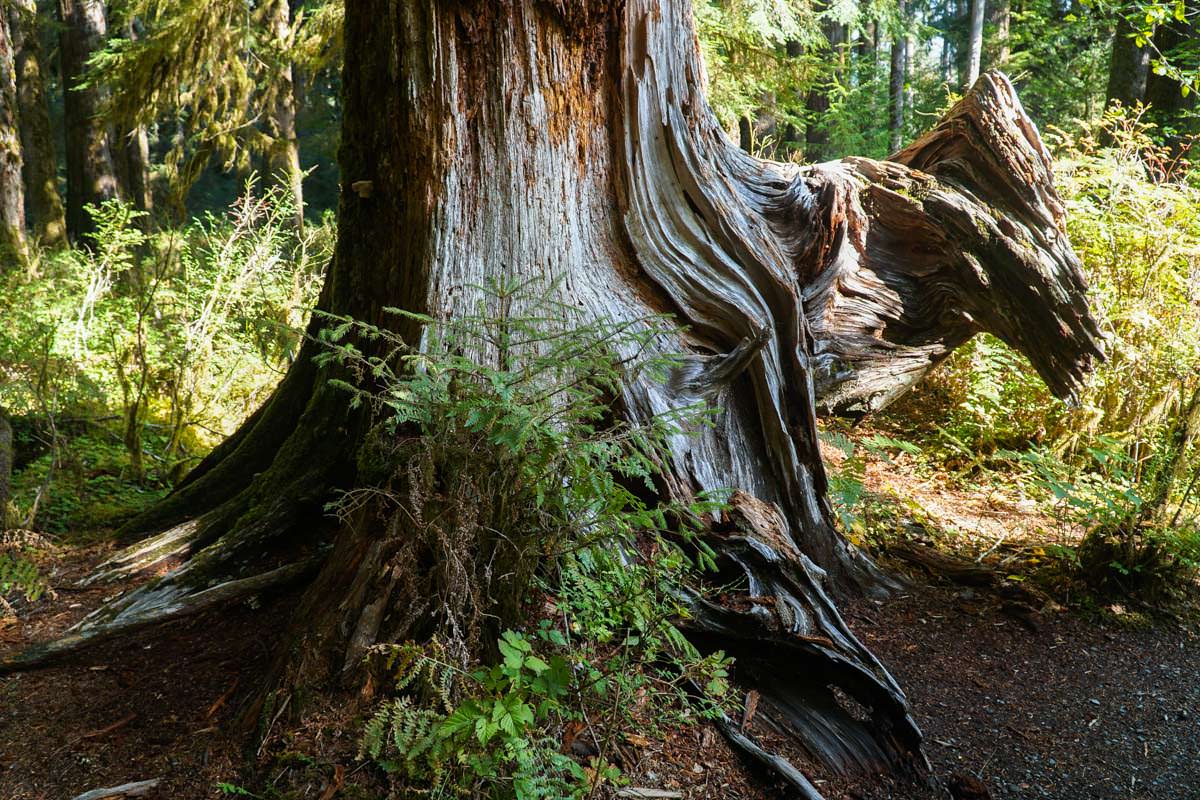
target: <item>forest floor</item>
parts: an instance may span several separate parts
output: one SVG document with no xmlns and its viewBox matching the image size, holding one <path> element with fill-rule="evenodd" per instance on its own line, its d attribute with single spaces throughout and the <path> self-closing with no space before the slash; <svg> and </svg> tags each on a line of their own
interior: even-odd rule
<svg viewBox="0 0 1200 800">
<path fill-rule="evenodd" d="M 814 781 L 829 797 L 865 800 L 944 798 L 1091 800 L 1200 798 L 1200 637 L 1194 623 L 1153 618 L 1112 605 L 1082 613 L 1050 600 L 1033 604 L 1021 585 L 1024 571 L 1035 570 L 1048 539 L 1071 536 L 1013 489 L 962 489 L 950 481 L 908 473 L 894 462 L 871 461 L 864 480 L 872 497 L 891 504 L 896 524 L 915 542 L 1012 576 L 997 587 L 969 587 L 901 561 L 884 560 L 908 579 L 907 589 L 885 601 L 857 600 L 843 607 L 852 629 L 894 674 L 909 696 L 936 777 L 955 793 L 886 781 Z M 109 642 L 43 669 L 0 677 L 0 797 L 4 800 L 69 800 L 88 790 L 151 779 L 162 781 L 149 797 L 183 800 L 232 796 L 244 782 L 256 795 L 324 800 L 379 797 L 385 785 L 380 774 L 356 757 L 362 718 L 350 716 L 334 697 L 293 725 L 277 717 L 262 748 L 248 752 L 232 724 L 246 691 L 268 667 L 278 629 L 261 621 L 284 617 L 292 598 L 280 595 L 186 619 L 145 640 Z M 679 792 L 679 797 L 754 800 L 786 796 L 776 788 L 763 788 L 712 728 L 694 726 L 667 732 L 654 740 L 632 735 L 622 764 L 634 785 Z M 112 547 L 94 543 L 53 548 L 43 568 L 58 594 L 19 608 L 17 619 L 0 620 L 0 652 L 54 637 L 123 587 L 72 588 Z"/>
</svg>

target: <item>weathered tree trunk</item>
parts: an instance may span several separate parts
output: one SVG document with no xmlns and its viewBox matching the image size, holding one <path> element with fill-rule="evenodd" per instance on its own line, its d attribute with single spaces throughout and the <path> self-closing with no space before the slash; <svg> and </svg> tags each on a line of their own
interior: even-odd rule
<svg viewBox="0 0 1200 800">
<path fill-rule="evenodd" d="M 79 84 L 85 74 L 88 58 L 102 46 L 107 29 L 106 9 L 103 0 L 59 0 L 59 14 L 63 28 L 60 38 L 62 77 L 64 88 L 64 123 L 66 131 L 67 197 L 67 231 L 75 241 L 81 242 L 94 231 L 94 224 L 84 207 L 119 197 L 119 188 L 112 149 L 106 124 L 97 116 L 101 105 L 100 89 L 96 87 L 80 88 Z"/>
<path fill-rule="evenodd" d="M 66 242 L 66 224 L 62 200 L 59 192 L 55 148 L 50 124 L 45 85 L 45 65 L 38 29 L 36 0 L 13 0 L 8 10 L 14 45 L 23 170 L 27 207 L 35 236 L 45 246 L 53 247 Z"/>
<path fill-rule="evenodd" d="M 905 100 L 905 87 L 908 57 L 907 0 L 897 0 L 897 29 L 894 33 L 890 56 L 889 87 L 889 144 L 893 151 L 900 149 L 903 139 Z"/>
<path fill-rule="evenodd" d="M 985 6 L 985 0 L 970 0 L 969 24 L 967 48 L 967 56 L 966 75 L 963 85 L 965 89 L 974 85 L 980 74 L 982 58 L 984 16 Z"/>
<path fill-rule="evenodd" d="M 298 140 L 296 128 L 296 96 L 293 83 L 293 64 L 287 63 L 280 68 L 274 78 L 274 94 L 269 122 L 269 133 L 273 140 L 269 161 L 272 177 L 282 182 L 295 205 L 292 222 L 297 229 L 303 227 L 303 192 Z M 281 47 L 291 40 L 291 12 L 288 0 L 275 0 L 271 6 L 269 21 L 273 34 Z"/>
<path fill-rule="evenodd" d="M 1118 101 L 1127 108 L 1141 101 L 1144 97 L 1149 69 L 1150 49 L 1148 45 L 1139 47 L 1132 37 L 1133 27 L 1124 16 L 1119 16 L 1113 40 L 1106 96 L 1107 103 Z"/>
<path fill-rule="evenodd" d="M 19 127 L 13 44 L 10 34 L 8 13 L 0 13 L 0 265 L 8 265 L 15 259 L 23 261 L 26 255 L 24 198 L 22 175 L 22 157 Z"/>
<path fill-rule="evenodd" d="M 558 5 L 522 0 L 506 5 L 351 0 L 347 5 L 341 169 L 344 181 L 337 251 L 319 305 L 419 341 L 416 322 L 384 313 L 388 305 L 448 317 L 473 312 L 488 279 L 540 277 L 586 316 L 643 326 L 651 313 L 672 313 L 688 331 L 657 337 L 651 348 L 683 357 L 670 380 L 631 374 L 615 407 L 634 423 L 699 399 L 717 408 L 715 424 L 673 441 L 664 491 L 679 500 L 709 489 L 737 488 L 730 512 L 710 534 L 728 570 L 743 575 L 753 600 L 725 608 L 696 598 L 687 630 L 702 647 L 722 648 L 738 657 L 737 675 L 805 754 L 805 769 L 843 774 L 925 769 L 919 735 L 899 687 L 838 616 L 830 592 L 879 589 L 883 576 L 833 528 L 817 440 L 814 384 L 869 405 L 880 391 L 877 361 L 916 352 L 901 384 L 980 328 L 994 328 L 1031 354 L 1057 390 L 1070 391 L 1096 345 L 1040 140 L 1003 76 L 987 76 L 942 125 L 899 154 L 902 164 L 855 159 L 807 168 L 753 159 L 728 140 L 705 101 L 688 0 Z M 409 545 L 402 524 L 384 536 L 367 520 L 313 524 L 333 488 L 354 485 L 355 451 L 368 426 L 313 361 L 317 345 L 309 342 L 267 405 L 198 467 L 166 502 L 134 522 L 136 531 L 168 530 L 136 544 L 103 567 L 97 579 L 170 566 L 167 573 L 95 612 L 67 639 L 0 663 L 12 669 L 119 632 L 195 610 L 312 573 L 268 688 L 285 692 L 357 676 L 363 650 L 373 642 L 428 634 L 428 571 L 390 568 Z M 801 770 L 763 747 L 755 730 L 725 726 L 730 740 L 809 798 L 821 796 Z M 845 376 L 859 369 L 876 376 L 856 383 Z"/>
</svg>

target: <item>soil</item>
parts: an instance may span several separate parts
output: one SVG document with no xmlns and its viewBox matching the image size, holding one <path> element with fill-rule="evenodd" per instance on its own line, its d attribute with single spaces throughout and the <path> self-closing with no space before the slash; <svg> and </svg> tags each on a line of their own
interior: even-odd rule
<svg viewBox="0 0 1200 800">
<path fill-rule="evenodd" d="M 952 784 L 960 798 L 1087 800 L 1200 797 L 1200 640 L 1193 629 L 1169 624 L 1124 624 L 1118 614 L 1099 622 L 1063 611 L 1010 615 L 1001 598 L 982 590 L 914 583 L 910 591 L 884 602 L 857 600 L 844 608 L 853 629 L 905 686 L 926 741 L 926 752 L 942 788 L 924 788 L 893 781 L 813 781 L 828 797 L 864 800 L 947 798 Z M 322 800 L 381 797 L 387 788 L 384 776 L 355 756 L 362 722 L 333 697 L 298 721 L 277 718 L 264 746 L 249 753 L 233 722 L 248 689 L 267 667 L 278 628 L 263 621 L 285 618 L 292 597 L 261 598 L 178 622 L 147 637 L 104 644 L 43 669 L 0 677 L 0 798 L 7 800 L 68 800 L 88 790 L 155 778 L 162 781 L 149 797 L 183 800 L 229 796 L 236 786 L 271 787 L 292 797 Z M 685 797 L 754 800 L 786 796 L 778 787 L 763 786 L 711 727 L 692 726 L 645 737 L 631 732 L 619 755 L 635 786 L 677 790 Z M 70 589 L 107 551 L 103 545 L 76 550 L 61 549 L 50 571 L 58 596 L 17 607 L 19 622 L 0 627 L 0 649 L 16 649 L 59 633 L 119 588 Z M 969 794 L 972 784 L 990 794 Z"/>
<path fill-rule="evenodd" d="M 903 685 L 926 738 L 926 751 L 936 774 L 948 783 L 956 775 L 981 781 L 996 800 L 1103 800 L 1200 798 L 1200 638 L 1194 630 L 1171 625 L 1133 627 L 1110 621 L 1096 622 L 1068 613 L 1015 618 L 1003 612 L 995 600 L 966 589 L 924 587 L 885 603 L 860 602 L 845 611 L 852 628 Z M 945 797 L 933 792 L 866 792 L 862 798 Z"/>
</svg>

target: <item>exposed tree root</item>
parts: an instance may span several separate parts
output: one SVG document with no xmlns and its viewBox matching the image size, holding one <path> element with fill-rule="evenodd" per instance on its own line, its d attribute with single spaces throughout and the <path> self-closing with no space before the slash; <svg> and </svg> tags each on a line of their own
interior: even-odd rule
<svg viewBox="0 0 1200 800">
<path fill-rule="evenodd" d="M 150 626 L 168 622 L 204 611 L 300 580 L 318 568 L 321 559 L 313 558 L 240 579 L 215 584 L 196 592 L 188 592 L 177 587 L 165 586 L 156 591 L 131 595 L 129 601 L 123 604 L 118 601 L 119 608 L 103 606 L 98 620 L 95 614 L 83 620 L 64 636 L 45 644 L 31 647 L 0 660 L 0 674 L 45 666 L 89 647 Z"/>
</svg>

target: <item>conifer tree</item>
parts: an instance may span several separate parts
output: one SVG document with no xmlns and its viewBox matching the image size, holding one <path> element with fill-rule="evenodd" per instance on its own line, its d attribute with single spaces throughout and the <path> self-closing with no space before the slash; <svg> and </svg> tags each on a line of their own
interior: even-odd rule
<svg viewBox="0 0 1200 800">
<path fill-rule="evenodd" d="M 8 14 L 13 43 L 17 99 L 26 201 L 33 232 L 43 245 L 53 246 L 66 242 L 66 224 L 64 208 L 58 185 L 56 148 L 51 130 L 46 91 L 46 64 L 39 35 L 36 0 L 10 0 Z"/>
</svg>

